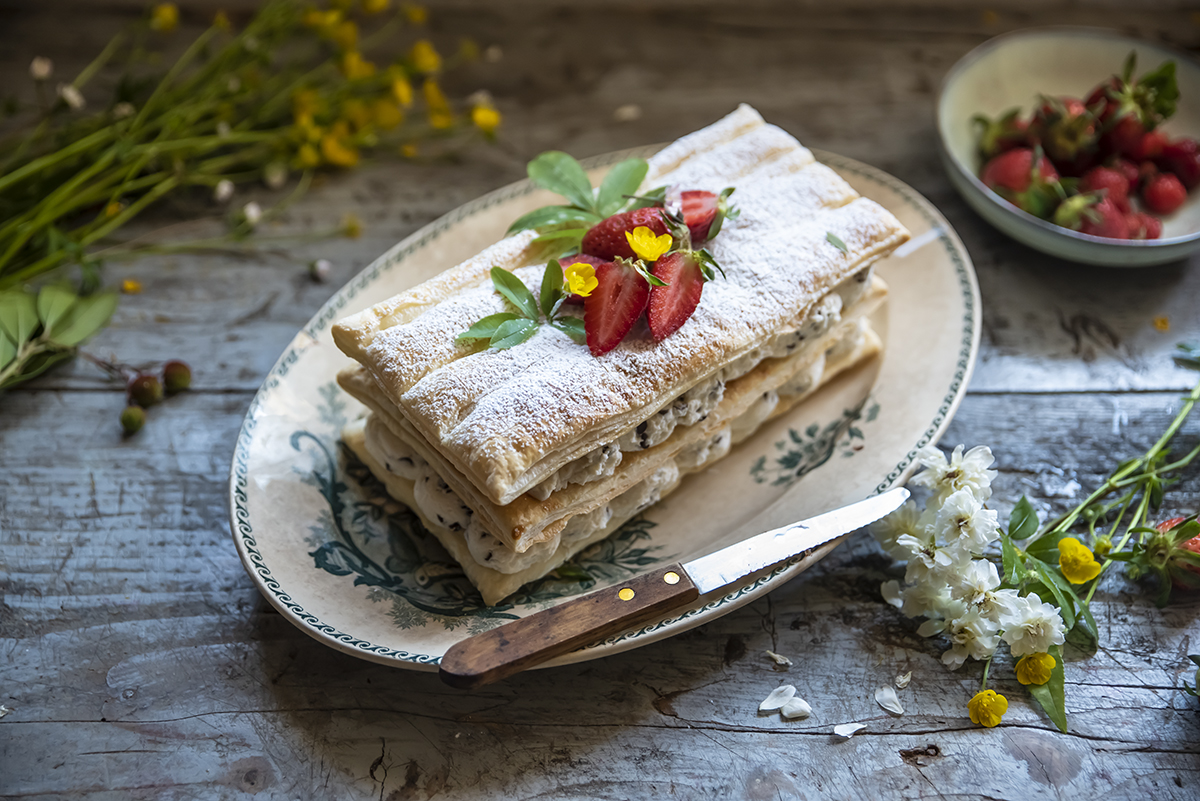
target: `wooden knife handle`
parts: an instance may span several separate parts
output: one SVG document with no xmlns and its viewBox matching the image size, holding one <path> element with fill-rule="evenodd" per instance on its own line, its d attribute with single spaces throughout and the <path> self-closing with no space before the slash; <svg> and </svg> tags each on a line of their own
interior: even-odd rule
<svg viewBox="0 0 1200 801">
<path fill-rule="evenodd" d="M 443 681 L 456 688 L 469 689 L 500 680 L 554 657 L 652 619 L 671 609 L 695 600 L 700 592 L 678 563 L 566 602 L 467 639 L 452 646 L 441 659 L 439 673 Z"/>
</svg>

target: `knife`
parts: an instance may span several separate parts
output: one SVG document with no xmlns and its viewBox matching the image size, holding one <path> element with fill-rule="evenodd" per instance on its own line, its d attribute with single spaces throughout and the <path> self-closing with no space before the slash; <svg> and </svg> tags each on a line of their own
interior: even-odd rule
<svg viewBox="0 0 1200 801">
<path fill-rule="evenodd" d="M 796 557 L 804 557 L 815 549 L 879 519 L 900 507 L 910 495 L 907 489 L 898 488 L 848 506 L 748 538 L 743 541 L 685 563 L 676 563 L 585 595 L 456 643 L 441 658 L 439 675 L 446 684 L 463 689 L 470 689 L 500 680 L 552 658 L 650 620 L 759 571 Z"/>
</svg>

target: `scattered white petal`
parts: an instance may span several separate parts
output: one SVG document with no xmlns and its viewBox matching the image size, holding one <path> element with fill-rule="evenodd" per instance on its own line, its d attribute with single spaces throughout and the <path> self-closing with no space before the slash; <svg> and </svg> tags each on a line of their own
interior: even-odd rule
<svg viewBox="0 0 1200 801">
<path fill-rule="evenodd" d="M 471 94 L 466 98 L 466 102 L 470 107 L 480 106 L 491 107 L 495 105 L 495 101 L 493 96 L 487 89 L 479 89 Z"/>
<path fill-rule="evenodd" d="M 616 122 L 631 122 L 640 119 L 642 115 L 642 108 L 636 104 L 627 104 L 621 106 L 614 110 L 613 117 Z"/>
<path fill-rule="evenodd" d="M 796 688 L 791 685 L 782 685 L 771 692 L 759 705 L 759 712 L 771 712 L 779 710 L 790 700 L 796 695 Z"/>
<path fill-rule="evenodd" d="M 51 59 L 37 55 L 32 61 L 29 68 L 29 71 L 32 78 L 39 81 L 49 78 L 53 72 L 53 63 Z"/>
<path fill-rule="evenodd" d="M 13 709 L 8 707 L 5 705 L 0 705 L 0 718 L 2 718 L 14 711 Z"/>
<path fill-rule="evenodd" d="M 812 713 L 812 709 L 809 703 L 803 699 L 798 697 L 794 697 L 786 702 L 780 710 L 782 715 L 786 719 L 797 719 L 810 717 Z"/>
<path fill-rule="evenodd" d="M 834 734 L 843 738 L 848 739 L 867 726 L 861 723 L 848 723 L 839 725 L 834 728 Z"/>
<path fill-rule="evenodd" d="M 213 196 L 215 201 L 219 203 L 226 203 L 232 198 L 235 190 L 234 184 L 228 179 L 221 179 L 214 188 Z"/>
<path fill-rule="evenodd" d="M 904 607 L 904 600 L 898 580 L 889 580 L 881 585 L 881 593 L 884 599 L 888 604 L 898 608 Z"/>
<path fill-rule="evenodd" d="M 82 108 L 86 105 L 85 99 L 80 91 L 72 84 L 59 84 L 57 88 L 57 93 L 67 106 L 73 110 L 78 110 Z"/>
<path fill-rule="evenodd" d="M 900 689 L 906 688 L 910 683 L 912 676 L 912 671 L 908 671 L 907 673 L 897 676 L 895 680 L 895 686 Z"/>
<path fill-rule="evenodd" d="M 904 709 L 898 698 L 895 688 L 891 686 L 886 685 L 878 688 L 875 692 L 875 698 L 877 702 L 882 708 L 891 713 L 898 715 L 904 715 Z"/>
<path fill-rule="evenodd" d="M 771 659 L 772 659 L 777 666 L 788 667 L 792 666 L 793 662 L 790 658 L 783 656 L 768 649 L 765 653 Z"/>
</svg>

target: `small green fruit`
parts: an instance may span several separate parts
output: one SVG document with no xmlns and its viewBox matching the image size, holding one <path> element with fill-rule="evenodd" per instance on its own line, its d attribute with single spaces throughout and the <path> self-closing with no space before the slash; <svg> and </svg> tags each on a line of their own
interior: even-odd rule
<svg viewBox="0 0 1200 801">
<path fill-rule="evenodd" d="M 166 363 L 163 368 L 163 382 L 167 394 L 171 395 L 189 389 L 192 377 L 190 368 L 184 361 L 173 360 Z"/>
<path fill-rule="evenodd" d="M 145 410 L 139 406 L 131 405 L 124 409 L 120 416 L 120 423 L 126 435 L 132 435 L 140 431 L 144 425 L 146 418 Z"/>
<path fill-rule="evenodd" d="M 127 391 L 131 401 L 144 409 L 163 401 L 163 388 L 162 384 L 157 376 L 143 373 L 136 376 L 130 380 L 127 386 Z"/>
</svg>

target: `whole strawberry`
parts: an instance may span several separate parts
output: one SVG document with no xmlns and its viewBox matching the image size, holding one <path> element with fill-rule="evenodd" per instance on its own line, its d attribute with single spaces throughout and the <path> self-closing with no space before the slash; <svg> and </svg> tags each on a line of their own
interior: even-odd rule
<svg viewBox="0 0 1200 801">
<path fill-rule="evenodd" d="M 1151 211 L 1158 214 L 1170 214 L 1177 210 L 1185 201 L 1187 197 L 1187 191 L 1180 180 L 1176 175 L 1168 173 L 1162 173 L 1151 178 L 1142 189 L 1142 200 L 1146 207 Z"/>
<path fill-rule="evenodd" d="M 1129 208 L 1128 195 L 1130 185 L 1126 175 L 1115 169 L 1101 166 L 1092 168 L 1080 180 L 1078 187 L 1081 193 L 1103 192 L 1120 208 L 1127 212 Z"/>
<path fill-rule="evenodd" d="M 1050 160 L 1067 174 L 1078 175 L 1087 169 L 1095 160 L 1099 139 L 1098 123 L 1095 117 L 1085 104 L 1077 98 L 1064 97 L 1060 98 L 1046 98 L 1035 114 L 1029 129 L 1030 137 L 1040 143 Z"/>
<path fill-rule="evenodd" d="M 1060 226 L 1093 236 L 1115 239 L 1130 239 L 1131 227 L 1129 215 L 1111 199 L 1094 193 L 1073 196 L 1062 202 L 1054 213 L 1053 222 Z"/>
<path fill-rule="evenodd" d="M 597 257 L 607 262 L 617 258 L 634 259 L 636 256 L 625 235 L 642 226 L 649 228 L 655 235 L 668 234 L 668 228 L 661 209 L 656 207 L 647 207 L 613 215 L 596 224 L 584 235 L 581 245 L 582 254 Z"/>
<path fill-rule="evenodd" d="M 1028 121 L 1021 118 L 1019 107 L 1006 112 L 994 121 L 982 114 L 975 115 L 972 120 L 978 131 L 978 147 L 980 155 L 985 161 L 1001 153 L 1027 144 Z"/>
<path fill-rule="evenodd" d="M 1174 113 L 1179 95 L 1176 79 L 1174 62 L 1164 62 L 1159 68 L 1135 81 L 1136 53 L 1131 53 L 1127 59 L 1120 76 L 1115 75 L 1095 88 L 1086 101 L 1088 107 L 1094 111 L 1102 124 L 1101 151 L 1105 154 L 1129 155 L 1137 159 L 1145 135 Z"/>
<path fill-rule="evenodd" d="M 1127 183 L 1126 192 L 1127 196 L 1135 193 L 1139 184 L 1140 178 L 1139 168 L 1137 164 L 1127 159 L 1119 157 L 1111 160 L 1110 168 L 1118 172 L 1125 178 Z"/>
<path fill-rule="evenodd" d="M 980 177 L 984 184 L 1001 196 L 1023 210 L 1042 218 L 1049 218 L 1061 198 L 1062 192 L 1058 174 L 1051 162 L 1039 153 L 1035 164 L 1035 150 L 1028 148 L 1017 148 L 1000 154 L 986 163 L 981 172 Z"/>
<path fill-rule="evenodd" d="M 1155 162 L 1160 169 L 1175 174 L 1188 190 L 1196 188 L 1200 183 L 1200 145 L 1193 139 L 1182 138 L 1165 143 Z"/>
</svg>

